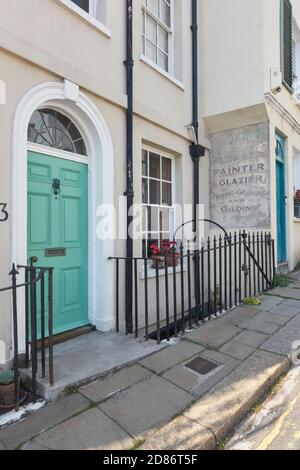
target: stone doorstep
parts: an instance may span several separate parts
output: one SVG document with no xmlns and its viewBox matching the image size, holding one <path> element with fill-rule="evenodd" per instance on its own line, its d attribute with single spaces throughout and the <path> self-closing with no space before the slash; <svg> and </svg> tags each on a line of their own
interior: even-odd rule
<svg viewBox="0 0 300 470">
<path fill-rule="evenodd" d="M 167 349 L 168 345 L 162 342 L 159 346 L 154 340 L 146 341 L 124 336 L 116 333 L 103 334 L 94 331 L 82 336 L 74 338 L 64 343 L 56 345 L 54 349 L 54 385 L 50 386 L 47 378 L 41 378 L 41 368 L 39 363 L 39 371 L 37 375 L 37 393 L 44 398 L 52 401 L 64 395 L 66 391 L 90 383 L 107 376 L 117 371 L 136 363 L 140 360 L 166 348 Z M 31 369 L 21 369 L 20 374 L 22 380 L 29 388 L 31 385 Z M 70 365 L 66 370 L 66 364 Z M 106 354 L 106 360 L 103 358 Z"/>
</svg>

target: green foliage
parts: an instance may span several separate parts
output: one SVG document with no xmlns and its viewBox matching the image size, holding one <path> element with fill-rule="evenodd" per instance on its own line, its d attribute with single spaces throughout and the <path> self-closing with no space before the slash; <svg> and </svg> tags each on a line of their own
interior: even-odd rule
<svg viewBox="0 0 300 470">
<path fill-rule="evenodd" d="M 132 450 L 136 450 L 140 447 L 146 442 L 145 439 L 139 439 L 135 440 L 131 449 Z"/>
<path fill-rule="evenodd" d="M 294 269 L 294 272 L 296 272 L 300 271 L 300 262 L 298 262 Z"/>
<path fill-rule="evenodd" d="M 13 383 L 14 379 L 14 374 L 12 370 L 6 370 L 0 372 L 0 385 L 8 385 L 12 383 Z"/>
<path fill-rule="evenodd" d="M 287 274 L 283 273 L 280 273 L 276 275 L 274 281 L 274 286 L 277 287 L 287 287 L 289 284 L 289 280 Z"/>
<path fill-rule="evenodd" d="M 261 300 L 255 297 L 248 297 L 244 299 L 243 302 L 246 305 L 258 306 L 261 305 Z"/>
</svg>

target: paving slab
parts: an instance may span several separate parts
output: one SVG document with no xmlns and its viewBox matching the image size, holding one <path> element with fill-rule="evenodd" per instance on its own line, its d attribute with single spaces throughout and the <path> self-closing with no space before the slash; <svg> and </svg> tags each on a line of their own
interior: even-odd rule
<svg viewBox="0 0 300 470">
<path fill-rule="evenodd" d="M 273 312 L 263 311 L 259 312 L 253 319 L 260 320 L 274 324 L 280 326 L 282 326 L 288 322 L 290 318 L 284 315 L 280 315 Z"/>
<path fill-rule="evenodd" d="M 261 349 L 273 352 L 287 356 L 289 356 L 292 351 L 293 343 L 300 340 L 300 316 L 297 316 L 280 329 L 279 331 L 268 339 L 261 345 Z"/>
<path fill-rule="evenodd" d="M 182 411 L 194 398 L 193 396 L 160 377 L 153 376 L 122 392 L 116 396 L 100 404 L 99 407 L 109 416 L 118 423 L 129 433 L 137 437 L 157 426 L 173 418 L 177 413 Z"/>
<path fill-rule="evenodd" d="M 220 364 L 226 364 L 232 360 L 232 358 L 228 355 L 227 355 L 215 350 L 206 349 L 201 353 L 201 357 L 202 356 L 213 362 Z"/>
<path fill-rule="evenodd" d="M 199 344 L 215 348 L 218 348 L 238 334 L 241 330 L 237 327 L 231 324 L 226 322 L 225 315 L 224 318 L 216 319 L 211 321 L 195 330 L 184 338 L 188 341 L 192 341 Z"/>
<path fill-rule="evenodd" d="M 78 391 L 92 401 L 98 403 L 103 400 L 144 379 L 153 373 L 137 364 L 130 367 L 127 367 L 115 373 L 101 379 L 86 386 L 80 388 Z"/>
<path fill-rule="evenodd" d="M 236 367 L 240 364 L 240 361 L 227 357 L 226 363 L 220 364 L 208 374 L 203 375 L 196 372 L 187 367 L 187 363 L 180 364 L 167 371 L 163 375 L 163 377 L 186 391 L 198 396 L 202 396 L 217 383 L 228 374 Z"/>
<path fill-rule="evenodd" d="M 242 360 L 246 359 L 250 354 L 254 352 L 254 348 L 250 346 L 240 343 L 234 340 L 231 340 L 221 347 L 220 351 L 232 357 L 237 359 Z"/>
<path fill-rule="evenodd" d="M 253 331 L 248 330 L 244 330 L 234 338 L 234 342 L 235 341 L 242 344 L 253 347 L 253 348 L 257 348 L 269 338 L 269 335 Z"/>
<path fill-rule="evenodd" d="M 23 443 L 53 426 L 90 407 L 90 401 L 81 395 L 77 393 L 51 403 L 37 412 L 32 414 L 15 424 L 7 427 L 0 430 L 0 439 L 7 449 L 14 449 Z"/>
<path fill-rule="evenodd" d="M 6 450 L 5 449 L 4 445 L 0 442 L 0 451 L 2 450 Z"/>
<path fill-rule="evenodd" d="M 142 365 L 142 366 L 158 374 L 170 368 L 176 364 L 189 358 L 204 350 L 204 347 L 185 341 L 180 341 L 180 342 L 168 347 L 163 350 L 148 357 L 138 362 Z"/>
<path fill-rule="evenodd" d="M 261 309 L 259 310 L 269 311 L 274 307 L 278 305 L 283 302 L 284 299 L 278 296 L 266 295 L 265 297 L 264 295 L 260 297 L 261 302 L 262 302 L 259 308 Z"/>
<path fill-rule="evenodd" d="M 33 441 L 29 441 L 24 444 L 20 449 L 22 451 L 49 451 L 50 449 L 44 446 L 37 444 L 33 439 Z"/>
<path fill-rule="evenodd" d="M 289 362 L 287 358 L 279 355 L 263 351 L 257 350 L 232 372 L 226 377 L 207 394 L 200 400 L 183 413 L 184 416 L 197 422 L 214 433 L 218 441 L 224 438 L 243 417 L 249 412 L 251 408 L 276 379 L 289 368 Z"/>
<path fill-rule="evenodd" d="M 283 298 L 289 298 L 297 300 L 300 300 L 300 289 L 298 288 L 293 288 L 289 286 L 290 287 L 278 287 L 273 290 L 273 293 Z"/>
<path fill-rule="evenodd" d="M 211 450 L 215 448 L 216 442 L 213 433 L 199 424 L 182 416 L 180 416 L 149 436 L 144 444 L 138 450 L 187 450 L 185 449 L 194 450 Z"/>
<path fill-rule="evenodd" d="M 94 407 L 60 424 L 36 438 L 35 441 L 38 445 L 44 445 L 54 450 L 121 450 L 130 449 L 133 444 L 133 438 L 122 429 L 99 409 Z"/>
<path fill-rule="evenodd" d="M 253 317 L 259 313 L 260 309 L 260 308 L 252 306 L 239 306 L 233 310 L 225 313 L 223 317 L 222 315 L 222 320 L 226 320 L 226 323 L 231 324 L 235 326 L 239 326 L 245 321 L 252 318 Z"/>
<path fill-rule="evenodd" d="M 271 334 L 275 333 L 278 329 L 278 325 L 272 324 L 274 323 L 266 322 L 265 321 L 258 319 L 254 318 L 246 321 L 240 325 L 241 328 L 249 330 L 272 335 Z"/>
<path fill-rule="evenodd" d="M 286 316 L 292 318 L 297 315 L 300 311 L 300 302 L 297 302 L 289 300 L 286 300 L 279 305 L 273 308 L 272 309 L 271 311 L 279 315 Z"/>
</svg>

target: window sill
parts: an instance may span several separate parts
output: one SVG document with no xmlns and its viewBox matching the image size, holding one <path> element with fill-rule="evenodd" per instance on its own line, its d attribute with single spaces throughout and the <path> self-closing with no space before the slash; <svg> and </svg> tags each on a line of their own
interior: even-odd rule
<svg viewBox="0 0 300 470">
<path fill-rule="evenodd" d="M 147 271 L 147 279 L 157 278 L 156 277 L 156 269 L 152 269 L 150 266 Z M 159 274 L 159 277 L 161 277 L 165 276 L 165 269 L 160 269 L 158 270 Z M 145 272 L 143 269 L 140 273 L 140 278 L 141 280 L 145 280 L 146 276 L 145 277 Z M 173 267 L 169 267 L 168 270 L 168 275 L 173 275 Z M 181 268 L 180 263 L 176 268 L 176 273 L 180 273 L 181 272 Z M 187 267 L 186 264 L 184 264 L 183 269 L 184 273 L 185 272 L 187 271 Z"/>
<path fill-rule="evenodd" d="M 294 223 L 300 223 L 300 218 L 294 217 Z"/>
<path fill-rule="evenodd" d="M 75 14 L 80 17 L 91 26 L 106 36 L 106 37 L 111 38 L 112 34 L 110 29 L 94 17 L 80 8 L 70 0 L 55 0 L 57 1 L 63 6 L 69 9 L 70 10 Z"/>
<path fill-rule="evenodd" d="M 141 55 L 140 60 L 152 68 L 174 84 L 179 88 L 184 91 L 185 89 L 185 87 L 183 83 L 178 80 L 169 73 L 165 71 L 145 56 L 143 55 Z"/>
</svg>

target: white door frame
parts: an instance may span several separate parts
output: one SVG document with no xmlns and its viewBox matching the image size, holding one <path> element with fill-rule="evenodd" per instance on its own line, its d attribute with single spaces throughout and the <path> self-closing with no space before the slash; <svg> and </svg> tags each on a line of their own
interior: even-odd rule
<svg viewBox="0 0 300 470">
<path fill-rule="evenodd" d="M 49 82 L 40 84 L 27 92 L 20 102 L 16 110 L 13 126 L 12 165 L 12 231 L 11 235 L 12 243 L 12 262 L 22 265 L 27 264 L 27 154 L 28 150 L 27 133 L 29 122 L 34 111 L 44 106 L 53 107 L 70 117 L 78 127 L 84 137 L 90 161 L 89 166 L 89 318 L 91 322 L 99 331 L 108 331 L 113 329 L 115 321 L 114 306 L 114 278 L 113 263 L 107 259 L 114 256 L 115 241 L 110 239 L 102 240 L 97 239 L 97 210 L 101 204 L 114 206 L 114 160 L 112 139 L 107 126 L 97 107 L 81 92 L 77 86 L 66 81 L 64 83 L 58 82 Z M 25 324 L 24 293 L 22 289 L 18 297 L 18 319 L 20 351 L 24 351 L 25 343 Z"/>
</svg>

